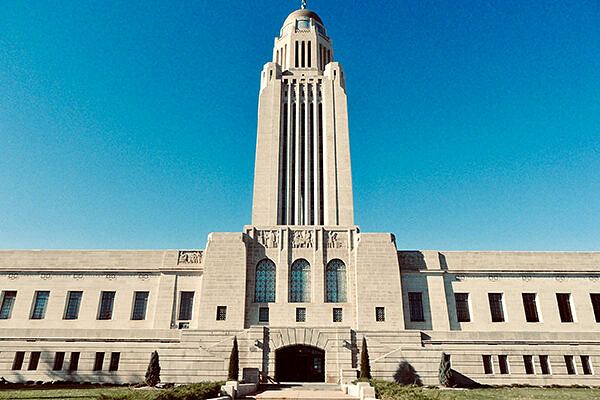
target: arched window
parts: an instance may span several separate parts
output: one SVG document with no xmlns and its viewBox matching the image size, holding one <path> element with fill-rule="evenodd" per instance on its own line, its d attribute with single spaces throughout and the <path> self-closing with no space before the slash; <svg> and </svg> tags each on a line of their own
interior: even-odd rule
<svg viewBox="0 0 600 400">
<path fill-rule="evenodd" d="M 290 269 L 289 280 L 289 302 L 310 302 L 310 293 L 311 287 L 310 272 L 310 265 L 306 259 L 297 259 L 292 265 Z"/>
<path fill-rule="evenodd" d="M 347 286 L 346 279 L 346 267 L 343 261 L 337 259 L 333 259 L 327 265 L 325 278 L 326 302 L 347 302 L 346 288 Z"/>
<path fill-rule="evenodd" d="M 256 278 L 255 301 L 260 303 L 269 302 L 275 302 L 275 296 L 276 268 L 274 263 L 268 259 L 263 259 L 257 264 L 256 271 Z"/>
</svg>

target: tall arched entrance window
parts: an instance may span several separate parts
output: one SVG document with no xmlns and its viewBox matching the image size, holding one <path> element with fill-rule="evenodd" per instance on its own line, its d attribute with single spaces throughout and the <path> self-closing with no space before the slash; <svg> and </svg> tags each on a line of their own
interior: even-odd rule
<svg viewBox="0 0 600 400">
<path fill-rule="evenodd" d="M 310 302 L 311 280 L 311 270 L 309 262 L 304 259 L 298 259 L 291 265 L 289 276 L 289 302 Z"/>
<path fill-rule="evenodd" d="M 344 262 L 338 259 L 334 259 L 327 264 L 325 278 L 325 288 L 326 292 L 325 299 L 326 302 L 347 302 L 347 290 L 346 269 Z"/>
<path fill-rule="evenodd" d="M 257 264 L 255 278 L 256 285 L 255 290 L 255 302 L 261 303 L 268 302 L 275 302 L 276 268 L 274 262 L 268 259 L 263 259 Z"/>
</svg>

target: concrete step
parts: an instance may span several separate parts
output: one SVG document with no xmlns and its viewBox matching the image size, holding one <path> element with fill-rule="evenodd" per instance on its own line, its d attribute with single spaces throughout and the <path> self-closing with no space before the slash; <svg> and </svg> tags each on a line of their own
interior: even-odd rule
<svg viewBox="0 0 600 400">
<path fill-rule="evenodd" d="M 318 400 L 323 399 L 346 400 L 354 400 L 355 398 L 342 392 L 340 386 L 336 384 L 318 383 L 308 383 L 304 382 L 298 383 L 291 382 L 275 385 L 261 385 L 259 392 L 250 398 L 258 400 L 277 400 L 281 399 L 292 400 Z"/>
</svg>

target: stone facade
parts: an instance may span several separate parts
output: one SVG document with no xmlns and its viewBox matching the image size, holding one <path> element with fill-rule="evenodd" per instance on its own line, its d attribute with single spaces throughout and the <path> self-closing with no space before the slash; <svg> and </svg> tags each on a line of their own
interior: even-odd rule
<svg viewBox="0 0 600 400">
<path fill-rule="evenodd" d="M 341 66 L 333 60 L 331 43 L 319 17 L 306 9 L 289 15 L 275 44 L 273 62 L 265 64 L 261 84 L 252 224 L 235 233 L 211 233 L 205 249 L 107 251 L 0 250 L 0 375 L 11 381 L 75 380 L 79 381 L 142 382 L 152 350 L 160 353 L 163 382 L 186 382 L 225 378 L 233 337 L 239 341 L 241 374 L 249 376 L 258 371 L 263 381 L 282 378 L 283 355 L 295 350 L 307 377 L 337 382 L 356 376 L 361 339 L 367 339 L 373 376 L 390 380 L 402 360 L 411 363 L 425 384 L 437 384 L 437 372 L 442 352 L 450 355 L 453 369 L 479 383 L 600 384 L 600 252 L 493 252 L 399 251 L 392 233 L 365 233 L 353 224 L 353 213 L 345 81 Z M 287 115 L 295 115 L 295 126 Z"/>
</svg>

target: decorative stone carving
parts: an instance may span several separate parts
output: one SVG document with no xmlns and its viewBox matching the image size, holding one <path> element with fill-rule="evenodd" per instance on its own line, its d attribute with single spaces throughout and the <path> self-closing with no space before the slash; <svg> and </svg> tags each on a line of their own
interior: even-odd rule
<svg viewBox="0 0 600 400">
<path fill-rule="evenodd" d="M 309 248 L 313 247 L 313 232 L 308 230 L 301 230 L 299 231 L 292 231 L 292 244 L 291 242 L 293 248 Z"/>
<path fill-rule="evenodd" d="M 48 280 L 52 279 L 52 275 L 47 273 L 43 273 L 39 275 L 42 280 Z"/>
<path fill-rule="evenodd" d="M 178 262 L 178 264 L 200 264 L 202 260 L 202 251 L 194 250 L 192 251 L 179 251 Z"/>
<path fill-rule="evenodd" d="M 556 281 L 561 282 L 561 283 L 567 280 L 567 277 L 564 275 L 559 275 L 555 277 Z"/>
<path fill-rule="evenodd" d="M 257 231 L 257 235 L 256 238 L 258 242 L 267 248 L 277 248 L 279 241 L 279 232 L 275 230 L 267 230 L 263 231 Z"/>
<path fill-rule="evenodd" d="M 76 273 L 72 275 L 73 279 L 78 280 L 80 280 L 84 278 L 84 275 L 79 273 Z"/>
<path fill-rule="evenodd" d="M 524 282 L 528 282 L 532 280 L 532 276 L 530 275 L 524 275 L 523 274 L 522 279 Z"/>
<path fill-rule="evenodd" d="M 19 278 L 19 277 L 18 273 L 9 273 L 8 275 L 8 279 L 11 280 L 15 280 Z"/>
<path fill-rule="evenodd" d="M 112 273 L 108 273 L 105 275 L 106 279 L 111 280 L 117 279 L 116 278 L 116 274 Z"/>
<path fill-rule="evenodd" d="M 149 278 L 149 274 L 147 273 L 139 273 L 138 275 L 138 279 L 142 280 L 143 281 L 148 280 Z"/>
<path fill-rule="evenodd" d="M 589 280 L 594 283 L 596 283 L 600 282 L 600 276 L 596 275 L 591 275 L 590 277 L 589 275 Z"/>
<path fill-rule="evenodd" d="M 463 281 L 467 279 L 466 276 L 467 275 L 461 274 L 457 274 L 455 277 L 457 281 Z"/>
<path fill-rule="evenodd" d="M 488 279 L 492 282 L 496 282 L 500 280 L 500 276 L 496 275 L 490 275 L 492 274 L 488 275 Z"/>
<path fill-rule="evenodd" d="M 327 235 L 327 248 L 346 248 L 347 246 L 347 236 L 345 233 L 341 232 L 328 232 Z"/>
</svg>

